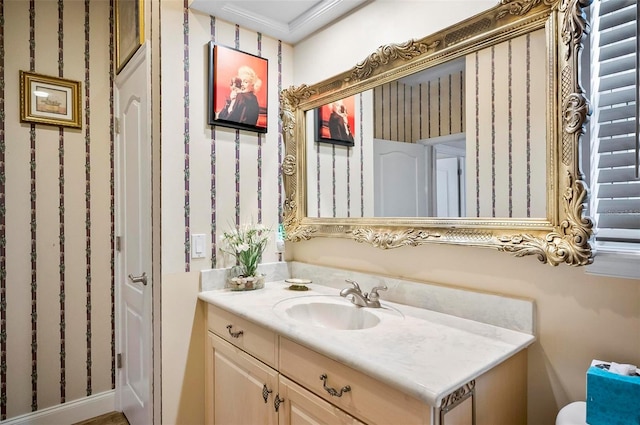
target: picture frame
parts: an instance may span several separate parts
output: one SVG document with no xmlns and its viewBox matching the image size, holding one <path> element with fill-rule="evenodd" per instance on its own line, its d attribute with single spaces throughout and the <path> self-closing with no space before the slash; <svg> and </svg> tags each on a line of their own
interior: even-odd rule
<svg viewBox="0 0 640 425">
<path fill-rule="evenodd" d="M 266 133 L 268 129 L 268 59 L 264 58 L 213 42 L 209 42 L 208 102 L 208 124 L 212 125 L 232 128 L 260 133 Z"/>
<path fill-rule="evenodd" d="M 120 73 L 124 67 L 144 42 L 144 0 L 115 0 L 115 9 L 116 69 L 116 74 Z"/>
<path fill-rule="evenodd" d="M 315 109 L 315 133 L 317 142 L 334 144 L 353 147 L 355 138 L 355 95 L 323 105 Z"/>
<path fill-rule="evenodd" d="M 81 128 L 81 82 L 24 71 L 20 71 L 20 118 L 21 122 L 41 124 L 74 128 Z"/>
</svg>

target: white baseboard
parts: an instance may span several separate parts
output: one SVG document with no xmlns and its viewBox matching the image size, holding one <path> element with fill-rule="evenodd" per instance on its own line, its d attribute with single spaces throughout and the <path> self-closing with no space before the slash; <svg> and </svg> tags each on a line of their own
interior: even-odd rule
<svg viewBox="0 0 640 425">
<path fill-rule="evenodd" d="M 68 425 L 111 412 L 115 410 L 115 389 L 81 399 L 68 402 L 5 420 L 0 422 L 1 425 Z"/>
</svg>

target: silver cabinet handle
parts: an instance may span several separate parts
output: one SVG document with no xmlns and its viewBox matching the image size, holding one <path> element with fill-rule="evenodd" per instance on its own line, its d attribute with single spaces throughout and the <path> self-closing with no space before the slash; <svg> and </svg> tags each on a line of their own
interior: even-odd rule
<svg viewBox="0 0 640 425">
<path fill-rule="evenodd" d="M 278 412 L 279 410 L 280 405 L 285 401 L 284 399 L 279 397 L 279 393 L 276 395 L 274 399 L 274 404 L 275 412 Z"/>
<path fill-rule="evenodd" d="M 129 279 L 134 283 L 142 283 L 145 287 L 147 284 L 147 277 L 146 272 L 143 272 L 142 275 L 138 276 L 134 276 L 131 274 L 128 275 Z"/>
<path fill-rule="evenodd" d="M 338 391 L 335 389 L 326 385 L 327 381 L 327 374 L 322 374 L 319 379 L 323 381 L 323 387 L 331 396 L 338 397 L 342 397 L 343 393 L 345 393 L 351 391 L 351 386 L 347 385 L 343 387 Z"/>
<path fill-rule="evenodd" d="M 268 402 L 269 393 L 270 395 L 272 392 L 272 390 L 269 390 L 266 385 L 266 382 L 263 386 L 262 392 L 262 396 L 264 400 L 265 404 Z"/>
<path fill-rule="evenodd" d="M 230 324 L 225 327 L 229 330 L 228 331 L 229 335 L 234 338 L 239 338 L 242 334 L 243 336 L 243 331 L 241 330 L 234 332 L 232 330 L 233 325 L 231 324 Z"/>
</svg>

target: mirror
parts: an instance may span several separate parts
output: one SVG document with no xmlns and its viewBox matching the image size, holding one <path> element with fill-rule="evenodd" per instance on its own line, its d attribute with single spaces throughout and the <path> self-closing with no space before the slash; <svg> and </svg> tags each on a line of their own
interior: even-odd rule
<svg viewBox="0 0 640 425">
<path fill-rule="evenodd" d="M 581 265 L 593 262 L 589 242 L 593 222 L 582 214 L 587 190 L 579 170 L 579 146 L 590 106 L 578 81 L 581 47 L 586 24 L 583 8 L 589 2 L 521 2 L 509 1 L 421 40 L 385 45 L 350 70 L 315 85 L 291 87 L 281 93 L 281 110 L 287 155 L 282 166 L 286 193 L 284 222 L 287 239 L 294 241 L 320 236 L 351 238 L 383 249 L 429 243 L 450 243 L 489 247 L 521 256 L 535 254 L 543 263 Z M 339 100 L 353 104 L 352 117 L 343 121 L 354 139 L 354 145 L 335 143 L 320 136 L 329 119 L 318 121 L 318 110 L 335 104 Z"/>
</svg>

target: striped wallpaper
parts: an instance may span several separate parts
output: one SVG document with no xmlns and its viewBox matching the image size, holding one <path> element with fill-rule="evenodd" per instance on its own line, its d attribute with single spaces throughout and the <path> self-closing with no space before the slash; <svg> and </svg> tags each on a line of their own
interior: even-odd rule
<svg viewBox="0 0 640 425">
<path fill-rule="evenodd" d="M 279 91 L 290 84 L 292 47 L 258 33 L 188 8 L 188 0 L 168 0 L 161 3 L 162 33 L 162 58 L 181 58 L 181 60 L 162 60 L 162 221 L 162 273 L 176 273 L 231 266 L 232 259 L 220 251 L 220 238 L 222 233 L 237 225 L 260 222 L 276 230 L 281 220 L 283 193 L 280 166 L 284 153 L 283 142 L 279 130 Z M 268 90 L 268 133 L 262 134 L 216 126 L 209 126 L 206 122 L 207 71 L 208 59 L 205 47 L 210 40 L 267 59 L 269 79 L 260 90 Z M 203 259 L 191 258 L 190 246 L 192 234 L 206 234 L 210 245 L 207 257 Z M 275 248 L 275 231 L 273 242 L 268 245 L 262 261 L 277 261 L 280 257 Z M 179 40 L 174 34 L 184 34 Z M 177 193 L 183 194 L 177 203 Z M 176 105 L 182 105 L 179 114 Z"/>
<path fill-rule="evenodd" d="M 0 102 L 3 118 L 0 129 L 0 291 L 0 420 L 104 392 L 115 387 L 115 355 L 113 242 L 114 238 L 113 73 L 113 2 L 82 0 L 0 0 Z M 229 266 L 230 260 L 219 253 L 219 235 L 237 223 L 260 222 L 277 229 L 281 217 L 283 193 L 280 166 L 284 152 L 278 117 L 278 90 L 291 84 L 293 47 L 240 27 L 188 9 L 186 0 L 166 0 L 161 3 L 162 58 L 181 58 L 161 61 L 162 86 L 162 273 L 177 273 Z M 269 132 L 260 134 L 206 125 L 206 43 L 211 40 L 269 59 L 268 100 Z M 81 81 L 82 129 L 76 130 L 20 123 L 18 111 L 18 70 L 24 70 Z M 206 259 L 190 259 L 190 240 L 193 233 L 209 234 L 210 252 Z M 263 261 L 279 260 L 274 243 L 268 246 Z"/>
<path fill-rule="evenodd" d="M 0 64 L 2 126 L 0 130 L 0 282 L 0 308 L 2 316 L 0 335 L 0 420 L 86 397 L 114 388 L 113 329 L 112 174 L 112 94 L 109 67 L 112 62 L 112 2 L 60 0 L 51 1 L 39 0 L 20 1 L 0 0 Z M 81 81 L 82 129 L 73 129 L 19 122 L 19 70 Z"/>
<path fill-rule="evenodd" d="M 367 196 L 364 191 L 370 190 L 373 179 L 371 161 L 367 159 L 372 157 L 372 145 L 366 141 L 371 140 L 372 136 L 371 114 L 366 112 L 371 110 L 373 98 L 371 90 L 355 96 L 355 122 L 354 143 L 353 147 L 316 142 L 307 144 L 307 195 L 308 201 L 307 212 L 310 217 L 361 217 L 373 215 L 372 195 Z M 307 140 L 315 140 L 313 114 L 307 114 Z"/>
<path fill-rule="evenodd" d="M 414 143 L 418 140 L 464 132 L 464 123 L 465 119 L 464 108 L 465 103 L 464 94 L 465 89 L 464 72 L 460 71 L 416 85 L 407 85 L 397 81 L 385 84 L 374 89 L 374 106 L 373 112 L 374 138 L 410 143 Z"/>
<path fill-rule="evenodd" d="M 467 56 L 467 66 L 468 73 L 466 90 L 467 98 L 476 99 L 467 103 L 467 128 L 474 128 L 473 133 L 467 133 L 467 168 L 466 193 L 467 217 L 519 217 L 546 218 L 546 184 L 539 184 L 546 181 L 547 148 L 546 119 L 547 114 L 546 83 L 547 68 L 543 64 L 548 63 L 546 55 L 546 40 L 544 30 L 539 30 Z M 533 186 L 544 189 L 533 190 Z"/>
</svg>

